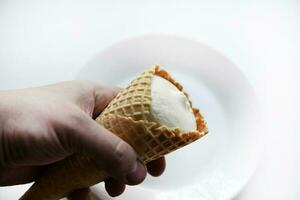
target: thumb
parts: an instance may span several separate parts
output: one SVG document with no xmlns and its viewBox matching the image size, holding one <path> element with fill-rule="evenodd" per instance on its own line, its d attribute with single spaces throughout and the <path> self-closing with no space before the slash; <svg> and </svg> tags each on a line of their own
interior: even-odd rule
<svg viewBox="0 0 300 200">
<path fill-rule="evenodd" d="M 73 121 L 73 130 L 65 131 L 71 134 L 64 134 L 63 140 L 67 143 L 71 151 L 75 153 L 83 153 L 89 156 L 94 159 L 95 163 L 99 168 L 103 169 L 108 172 L 110 176 L 124 183 L 131 185 L 139 184 L 143 181 L 145 177 L 147 172 L 146 168 L 143 163 L 139 158 L 137 154 L 131 146 L 120 138 L 108 130 L 103 127 L 86 115 L 82 114 L 80 118 L 74 123 Z"/>
</svg>

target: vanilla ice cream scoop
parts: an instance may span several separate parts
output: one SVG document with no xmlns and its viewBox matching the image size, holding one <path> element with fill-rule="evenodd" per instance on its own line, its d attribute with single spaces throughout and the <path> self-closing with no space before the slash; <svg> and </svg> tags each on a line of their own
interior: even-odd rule
<svg viewBox="0 0 300 200">
<path fill-rule="evenodd" d="M 182 132 L 186 132 L 196 130 L 197 128 L 195 117 L 192 108 L 188 99 L 184 93 L 177 88 L 177 87 L 167 80 L 159 76 L 154 75 L 152 79 L 151 88 L 151 103 L 150 114 L 152 119 L 158 123 L 166 126 L 172 128 L 179 128 Z"/>
</svg>

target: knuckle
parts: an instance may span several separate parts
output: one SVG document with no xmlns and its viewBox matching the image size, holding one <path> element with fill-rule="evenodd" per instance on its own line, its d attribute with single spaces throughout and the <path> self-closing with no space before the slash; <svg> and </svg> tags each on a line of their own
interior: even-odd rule
<svg viewBox="0 0 300 200">
<path fill-rule="evenodd" d="M 70 140 L 71 139 L 81 140 L 82 136 L 82 134 L 86 133 L 87 127 L 87 121 L 86 116 L 83 115 L 85 114 L 73 112 L 69 114 L 68 113 L 67 120 L 62 120 L 63 123 L 66 123 L 61 125 L 63 126 L 63 128 L 66 132 L 66 133 Z"/>
<path fill-rule="evenodd" d="M 87 123 L 85 118 L 84 115 L 76 112 L 70 112 L 63 115 L 56 119 L 54 123 L 55 125 L 55 133 L 60 143 L 64 148 L 66 150 L 72 152 L 81 151 L 83 147 L 82 147 L 81 143 L 87 126 L 86 123 Z"/>
<path fill-rule="evenodd" d="M 56 119 L 55 122 L 56 126 L 58 126 L 60 130 L 64 130 L 66 131 L 62 131 L 66 134 L 70 134 L 75 135 L 73 134 L 82 132 L 79 130 L 85 129 L 86 125 L 86 121 L 85 116 L 81 113 L 71 111 L 67 113 Z"/>
<path fill-rule="evenodd" d="M 73 131 L 80 129 L 78 128 L 82 128 L 86 126 L 86 118 L 83 113 L 74 112 L 70 112 L 67 116 L 67 121 L 69 121 L 68 126 L 71 130 L 75 130 Z M 63 121 L 65 121 L 64 119 Z"/>
<path fill-rule="evenodd" d="M 90 88 L 94 88 L 95 86 L 96 84 L 97 86 L 96 82 L 89 80 L 79 80 L 75 81 L 78 82 L 76 83 L 83 87 Z"/>
</svg>

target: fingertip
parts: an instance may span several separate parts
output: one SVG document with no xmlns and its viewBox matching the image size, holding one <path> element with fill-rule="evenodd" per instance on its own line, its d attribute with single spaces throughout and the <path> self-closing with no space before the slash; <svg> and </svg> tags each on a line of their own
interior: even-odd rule
<svg viewBox="0 0 300 200">
<path fill-rule="evenodd" d="M 138 158 L 136 162 L 134 167 L 132 169 L 126 176 L 126 183 L 129 185 L 136 185 L 142 182 L 145 178 L 147 174 L 147 170 L 143 162 Z"/>
<path fill-rule="evenodd" d="M 159 158 L 155 160 L 148 163 L 147 164 L 148 173 L 153 176 L 156 177 L 160 176 L 164 171 L 166 167 L 166 162 L 164 157 L 160 157 L 162 158 Z"/>
<path fill-rule="evenodd" d="M 107 192 L 111 197 L 115 197 L 121 195 L 125 190 L 125 186 L 126 188 L 125 184 L 122 183 L 112 178 L 110 178 L 105 181 L 105 188 Z"/>
</svg>

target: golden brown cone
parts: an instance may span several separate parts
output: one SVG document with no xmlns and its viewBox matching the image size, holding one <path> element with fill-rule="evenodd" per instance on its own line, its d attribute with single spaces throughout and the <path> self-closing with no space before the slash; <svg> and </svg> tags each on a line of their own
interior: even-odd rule
<svg viewBox="0 0 300 200">
<path fill-rule="evenodd" d="M 144 72 L 130 83 L 130 85 L 116 96 L 96 120 L 100 124 L 130 144 L 140 156 L 145 163 L 163 156 L 192 142 L 200 138 L 208 132 L 205 122 L 198 109 L 193 108 L 194 113 L 197 126 L 197 130 L 183 133 L 177 128 L 169 128 L 152 121 L 150 116 L 151 96 L 151 82 L 154 75 L 160 76 L 168 80 L 175 85 L 178 89 L 182 91 L 183 87 L 170 76 L 166 71 L 155 65 L 151 69 Z M 68 159 L 54 164 L 45 171 L 42 175 L 21 198 L 21 200 L 57 200 L 65 196 L 75 189 L 88 187 L 104 180 L 109 176 L 103 171 L 97 169 L 91 160 L 83 156 L 75 155 Z"/>
</svg>

